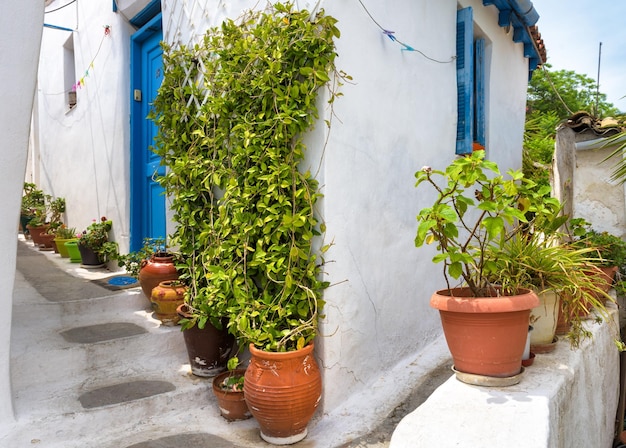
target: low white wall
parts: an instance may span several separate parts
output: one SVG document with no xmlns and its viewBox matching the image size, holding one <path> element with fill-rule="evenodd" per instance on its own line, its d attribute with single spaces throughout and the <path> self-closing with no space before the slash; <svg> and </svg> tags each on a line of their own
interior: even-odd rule
<svg viewBox="0 0 626 448">
<path fill-rule="evenodd" d="M 0 31 L 3 37 L 0 41 L 0 79 L 0 167 L 0 196 L 2 200 L 3 218 L 0 222 L 0 244 L 4 251 L 2 263 L 0 263 L 0 282 L 3 286 L 3 293 L 0 297 L 3 311 L 0 315 L 0 435 L 13 420 L 13 412 L 9 361 L 13 290 L 16 259 L 16 251 L 19 214 L 26 162 L 29 130 L 38 63 L 39 52 L 43 21 L 43 2 L 3 2 L 0 8 Z"/>
<path fill-rule="evenodd" d="M 619 390 L 619 354 L 613 340 L 619 336 L 617 306 L 610 305 L 612 321 L 600 325 L 588 320 L 588 327 L 593 335 L 592 339 L 584 341 L 578 349 L 571 349 L 568 341 L 560 340 L 554 352 L 547 354 L 537 354 L 532 366 L 526 368 L 522 380 L 518 385 L 502 388 L 477 387 L 465 384 L 452 377 L 432 394 L 426 402 L 402 420 L 392 436 L 390 448 L 439 447 L 467 447 L 496 448 L 508 447 L 559 448 L 581 447 L 610 448 L 613 441 Z"/>
</svg>

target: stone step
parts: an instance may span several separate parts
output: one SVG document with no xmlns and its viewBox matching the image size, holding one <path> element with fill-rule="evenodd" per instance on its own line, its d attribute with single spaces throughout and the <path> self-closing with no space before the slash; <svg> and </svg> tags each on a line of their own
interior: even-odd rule
<svg viewBox="0 0 626 448">
<path fill-rule="evenodd" d="M 20 403 L 36 397 L 40 400 L 46 400 L 52 394 L 67 394 L 79 387 L 90 388 L 114 378 L 139 377 L 156 373 L 162 377 L 185 374 L 190 375 L 189 362 L 183 337 L 178 327 L 163 327 L 155 330 L 136 335 L 90 343 L 67 342 L 61 334 L 53 334 L 50 342 L 20 353 L 14 350 L 12 354 L 12 369 L 21 374 L 13 376 L 13 386 L 16 396 L 16 408 L 20 409 Z M 117 323 L 124 325 L 128 323 Z"/>
</svg>

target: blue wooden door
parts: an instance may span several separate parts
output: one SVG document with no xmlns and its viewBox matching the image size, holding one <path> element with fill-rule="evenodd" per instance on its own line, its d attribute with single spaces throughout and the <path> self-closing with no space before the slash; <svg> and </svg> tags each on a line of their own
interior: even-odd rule
<svg viewBox="0 0 626 448">
<path fill-rule="evenodd" d="M 159 14 L 138 31 L 132 38 L 131 71 L 131 199 L 130 246 L 133 251 L 141 247 L 144 238 L 164 238 L 166 234 L 166 218 L 165 197 L 163 189 L 154 179 L 164 173 L 164 167 L 160 166 L 160 159 L 150 150 L 157 132 L 157 126 L 147 116 L 163 79 L 162 52 L 160 45 L 162 38 L 161 18 Z"/>
</svg>

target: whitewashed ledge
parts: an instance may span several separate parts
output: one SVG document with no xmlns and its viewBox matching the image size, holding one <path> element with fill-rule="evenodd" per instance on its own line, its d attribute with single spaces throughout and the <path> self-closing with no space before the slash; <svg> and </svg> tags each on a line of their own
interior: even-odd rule
<svg viewBox="0 0 626 448">
<path fill-rule="evenodd" d="M 572 350 L 567 340 L 559 341 L 553 353 L 537 354 L 534 363 L 525 369 L 520 383 L 514 386 L 494 388 L 468 385 L 460 382 L 454 376 L 441 386 L 417 409 L 403 418 L 392 435 L 390 448 L 449 447 L 512 448 L 516 447 L 551 448 L 591 447 L 596 448 L 610 448 L 613 441 L 619 391 L 619 354 L 614 342 L 619 333 L 617 305 L 609 304 L 612 322 L 598 324 L 590 320 L 586 326 L 593 334 L 593 339 L 584 341 L 578 349 Z"/>
</svg>

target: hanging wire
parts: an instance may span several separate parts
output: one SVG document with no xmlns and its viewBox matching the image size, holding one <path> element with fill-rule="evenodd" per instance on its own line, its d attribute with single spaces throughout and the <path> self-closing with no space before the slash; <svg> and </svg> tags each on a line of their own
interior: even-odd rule
<svg viewBox="0 0 626 448">
<path fill-rule="evenodd" d="M 552 89 L 556 95 L 559 100 L 571 116 L 573 113 L 565 102 L 560 95 L 558 91 L 552 81 L 550 77 L 549 72 L 543 64 L 541 67 Z"/>
<path fill-rule="evenodd" d="M 46 14 L 54 12 L 64 8 L 76 2 L 78 0 L 73 0 L 68 3 L 53 10 L 43 12 Z"/>
<path fill-rule="evenodd" d="M 445 64 L 453 62 L 456 58 L 456 56 L 452 56 L 450 60 L 444 61 L 438 60 L 431 57 L 427 55 L 421 51 L 401 41 L 395 37 L 395 31 L 388 30 L 381 26 L 379 22 L 375 19 L 361 0 L 357 0 L 360 4 L 373 23 L 377 25 L 388 38 L 393 41 L 396 42 L 402 46 L 402 51 L 406 51 L 417 52 L 425 58 L 436 63 Z"/>
</svg>

